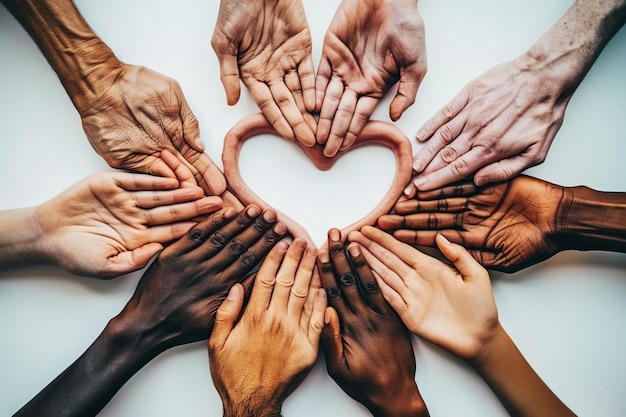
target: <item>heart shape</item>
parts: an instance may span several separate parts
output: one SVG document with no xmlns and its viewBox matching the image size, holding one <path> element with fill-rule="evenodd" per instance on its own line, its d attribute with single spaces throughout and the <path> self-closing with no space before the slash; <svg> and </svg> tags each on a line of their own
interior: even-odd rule
<svg viewBox="0 0 626 417">
<path fill-rule="evenodd" d="M 378 217 L 389 212 L 402 194 L 403 190 L 410 180 L 412 173 L 412 150 L 408 138 L 396 127 L 390 123 L 379 121 L 369 121 L 356 141 L 347 149 L 339 151 L 336 155 L 330 158 L 323 155 L 323 146 L 318 144 L 312 147 L 307 147 L 296 142 L 299 147 L 308 157 L 318 169 L 325 171 L 331 169 L 339 158 L 351 150 L 367 144 L 377 144 L 389 148 L 394 154 L 396 161 L 396 171 L 392 184 L 382 199 L 366 216 L 342 229 L 342 235 L 346 236 L 350 231 L 357 230 L 366 225 L 374 225 Z M 255 204 L 264 209 L 270 207 L 267 203 L 250 189 L 242 178 L 239 166 L 239 156 L 244 142 L 255 135 L 266 134 L 278 135 L 262 113 L 255 113 L 245 117 L 232 127 L 225 137 L 222 157 L 224 172 L 231 191 L 245 204 Z M 304 227 L 284 213 L 274 208 L 277 212 L 279 220 L 286 224 L 291 235 L 305 239 L 309 245 L 316 246 L 314 241 Z M 328 242 L 324 242 L 322 247 L 326 247 Z"/>
</svg>

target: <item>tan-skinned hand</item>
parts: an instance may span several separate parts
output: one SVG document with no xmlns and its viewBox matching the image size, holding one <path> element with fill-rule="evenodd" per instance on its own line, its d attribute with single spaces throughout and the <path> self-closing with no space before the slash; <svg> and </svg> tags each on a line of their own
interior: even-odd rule
<svg viewBox="0 0 626 417">
<path fill-rule="evenodd" d="M 321 287 L 319 276 L 314 272 L 317 250 L 309 247 L 303 239 L 295 239 L 289 246 L 285 240 L 280 242 L 270 251 L 256 275 L 248 304 L 240 318 L 244 300 L 244 288 L 240 285 L 235 285 L 217 312 L 214 326 L 209 342 L 209 359 L 212 378 L 223 402 L 225 416 L 261 415 L 266 416 L 280 416 L 280 410 L 283 402 L 305 378 L 317 358 L 326 305 L 326 294 Z"/>
<path fill-rule="evenodd" d="M 399 82 L 397 92 L 390 105 L 389 113 L 392 120 L 397 121 L 406 109 L 413 104 L 418 89 L 427 69 L 423 20 L 418 12 L 415 0 L 392 0 L 383 2 L 372 0 L 343 0 L 340 5 L 326 33 L 315 84 L 316 94 L 316 109 L 320 114 L 316 136 L 317 142 L 324 145 L 324 155 L 331 157 L 341 149 L 347 149 L 357 138 L 381 99 L 393 85 Z"/>
<path fill-rule="evenodd" d="M 296 140 L 307 146 L 313 146 L 315 142 L 316 121 L 311 113 L 315 106 L 315 77 L 311 53 L 312 49 L 311 35 L 302 4 L 300 0 L 222 0 L 217 21 L 211 43 L 220 64 L 220 76 L 226 93 L 227 103 L 232 106 L 240 99 L 240 78 L 265 116 L 279 134 L 290 140 Z"/>
</svg>

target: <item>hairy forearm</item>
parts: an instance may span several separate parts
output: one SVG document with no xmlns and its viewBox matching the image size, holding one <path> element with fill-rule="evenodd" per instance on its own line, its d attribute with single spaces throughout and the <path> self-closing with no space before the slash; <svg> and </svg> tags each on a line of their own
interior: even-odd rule
<svg viewBox="0 0 626 417">
<path fill-rule="evenodd" d="M 0 229 L 2 232 L 0 235 L 0 268 L 4 269 L 28 265 L 43 264 L 51 261 L 42 251 L 39 244 L 40 240 L 41 232 L 35 219 L 35 207 L 0 211 Z"/>
<path fill-rule="evenodd" d="M 579 187 L 564 187 L 564 197 L 557 211 L 556 216 L 557 235 L 555 239 L 559 242 L 561 250 L 573 249 L 578 250 L 602 250 L 626 253 L 626 192 L 604 192 L 598 191 L 580 185 Z"/>
<path fill-rule="evenodd" d="M 110 321 L 105 329 L 84 354 L 15 414 L 15 417 L 36 415 L 40 416 L 77 417 L 95 416 L 110 400 L 121 387 L 140 369 L 161 351 L 158 343 L 153 343 L 152 339 L 122 323 L 119 318 Z"/>
<path fill-rule="evenodd" d="M 530 417 L 551 416 L 558 417 L 575 415 L 550 389 L 536 373 L 529 364 L 505 331 L 500 326 L 497 334 L 485 349 L 484 355 L 472 365 L 494 392 L 510 414 L 514 417 Z"/>
<path fill-rule="evenodd" d="M 541 71 L 543 78 L 543 84 L 548 88 L 557 88 L 561 90 L 563 95 L 569 97 L 580 83 L 606 44 L 626 21 L 626 0 L 578 0 L 569 9 L 559 21 L 534 44 L 518 61 L 523 62 L 523 67 L 531 71 Z"/>
<path fill-rule="evenodd" d="M 71 0 L 0 0 L 31 36 L 58 76 L 60 80 L 79 112 L 83 110 L 93 98 L 97 95 L 98 85 L 101 80 L 109 75 L 103 68 L 121 64 L 111 50 L 92 30 L 83 18 Z"/>
</svg>

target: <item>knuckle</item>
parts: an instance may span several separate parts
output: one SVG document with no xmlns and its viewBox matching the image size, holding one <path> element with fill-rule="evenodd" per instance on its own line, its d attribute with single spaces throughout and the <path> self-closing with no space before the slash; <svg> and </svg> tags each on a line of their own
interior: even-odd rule
<svg viewBox="0 0 626 417">
<path fill-rule="evenodd" d="M 450 163 L 451 172 L 452 171 L 456 176 L 461 177 L 463 177 L 469 174 L 470 168 L 468 162 L 462 159 L 457 159 Z"/>
<path fill-rule="evenodd" d="M 441 150 L 441 156 L 442 160 L 446 163 L 449 163 L 457 159 L 458 155 L 457 151 L 452 147 L 451 146 L 447 146 Z"/>
<path fill-rule="evenodd" d="M 339 280 L 340 280 L 341 284 L 345 286 L 353 286 L 355 283 L 356 282 L 355 277 L 352 273 L 348 273 L 343 275 L 342 275 Z"/>
<path fill-rule="evenodd" d="M 335 286 L 328 289 L 327 290 L 328 299 L 331 300 L 336 300 L 340 298 L 342 293 L 340 288 L 336 286 Z"/>
<path fill-rule="evenodd" d="M 259 258 L 257 254 L 249 250 L 247 251 L 241 255 L 241 259 L 243 264 L 248 267 L 252 267 L 256 265 L 258 261 Z"/>
<path fill-rule="evenodd" d="M 449 125 L 445 124 L 444 124 L 439 130 L 438 132 L 441 138 L 445 143 L 449 143 L 452 142 L 453 138 L 453 134 L 452 130 Z"/>
<path fill-rule="evenodd" d="M 245 246 L 242 242 L 237 239 L 233 239 L 228 245 L 231 252 L 237 255 L 241 255 L 244 251 L 245 250 Z"/>
<path fill-rule="evenodd" d="M 223 247 L 226 243 L 227 239 L 222 233 L 218 232 L 213 232 L 208 240 L 214 245 L 219 247 Z"/>
</svg>

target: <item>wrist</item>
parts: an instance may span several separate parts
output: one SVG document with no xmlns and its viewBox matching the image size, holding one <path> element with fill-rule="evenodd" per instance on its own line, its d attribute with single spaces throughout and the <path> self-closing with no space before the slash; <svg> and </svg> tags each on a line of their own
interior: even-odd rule
<svg viewBox="0 0 626 417">
<path fill-rule="evenodd" d="M 14 267 L 24 265 L 28 265 L 49 263 L 54 261 L 49 254 L 44 251 L 42 244 L 42 231 L 36 218 L 36 207 L 3 210 L 0 214 L 0 230 L 8 231 L 0 237 L 0 265 L 7 267 Z"/>
<path fill-rule="evenodd" d="M 282 417 L 281 406 L 272 405 L 267 401 L 260 401 L 255 398 L 246 398 L 245 400 L 233 402 L 231 401 L 223 401 L 223 417 Z"/>
<path fill-rule="evenodd" d="M 564 196 L 556 212 L 557 241 L 561 250 L 603 250 L 621 252 L 626 252 L 626 224 L 625 220 L 626 206 L 626 192 L 600 192 L 584 186 L 564 187 Z"/>
<path fill-rule="evenodd" d="M 393 389 L 383 390 L 392 393 L 392 398 L 382 397 L 374 398 L 371 404 L 365 404 L 374 417 L 427 417 L 429 414 L 425 403 L 420 394 L 415 379 L 407 380 L 402 383 L 399 381 L 392 381 Z"/>
</svg>

